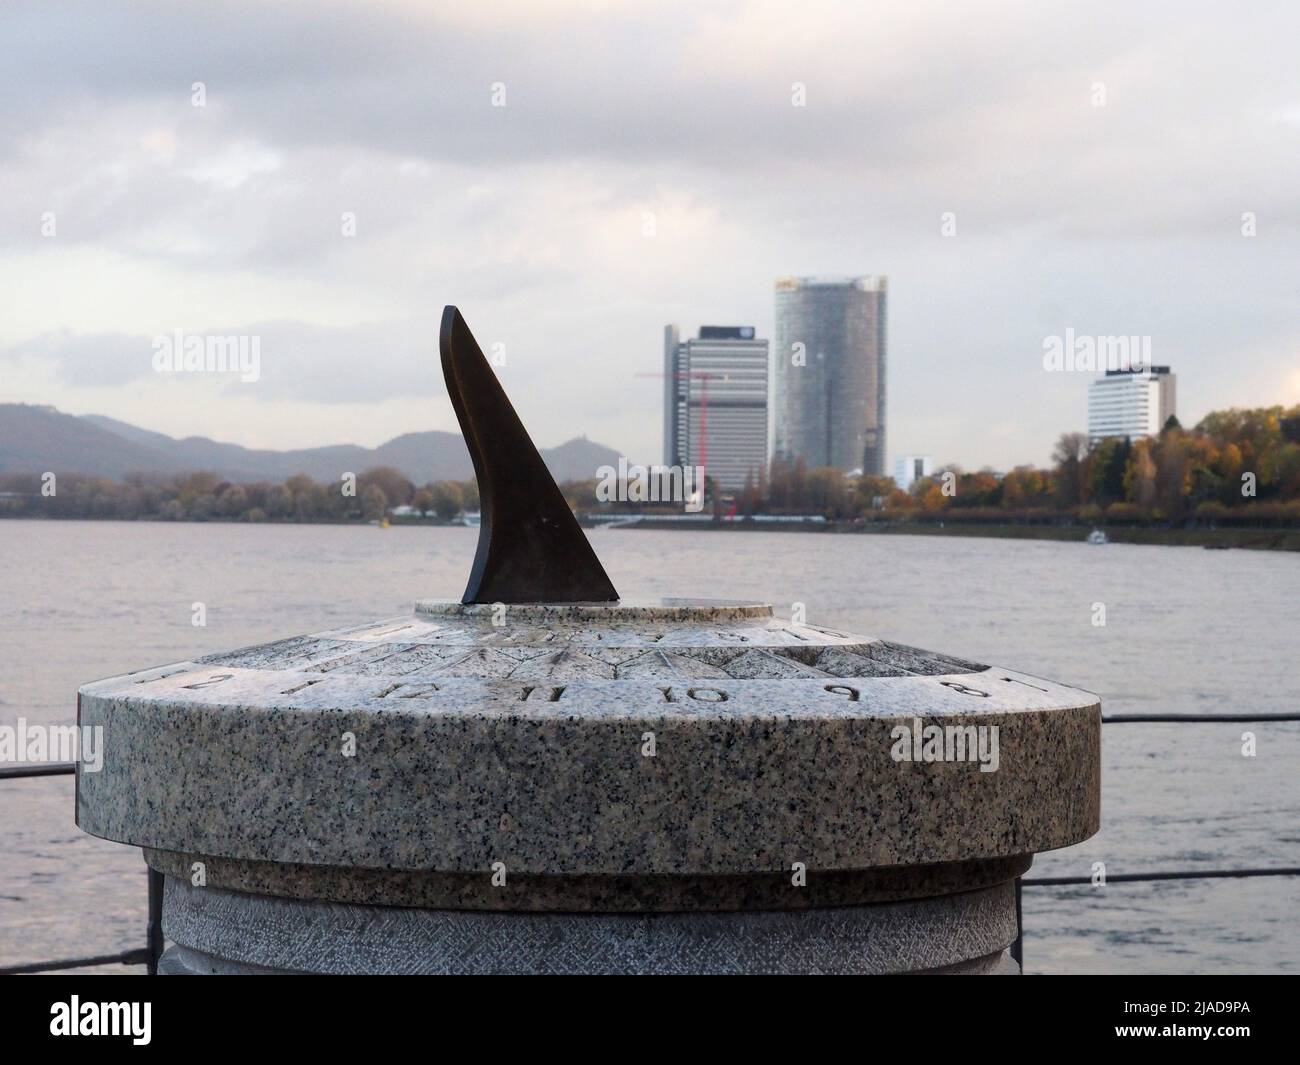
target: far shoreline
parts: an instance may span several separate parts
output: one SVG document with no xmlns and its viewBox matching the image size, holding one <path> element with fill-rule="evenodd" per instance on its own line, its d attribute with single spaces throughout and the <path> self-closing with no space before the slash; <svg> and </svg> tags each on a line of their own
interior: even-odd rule
<svg viewBox="0 0 1300 1065">
<path fill-rule="evenodd" d="M 639 521 L 617 525 L 619 530 L 651 529 L 657 530 L 726 532 L 803 532 L 846 535 L 896 535 L 947 536 L 1068 542 L 1084 542 L 1091 528 L 1082 526 L 999 523 L 876 522 L 867 524 L 844 522 L 811 523 L 774 521 L 759 523 L 740 520 L 721 522 L 693 522 L 657 521 L 648 517 Z M 1300 529 L 1257 527 L 1227 528 L 1174 528 L 1100 525 L 1112 544 L 1127 544 L 1290 551 L 1300 551 Z"/>
<path fill-rule="evenodd" d="M 846 521 L 772 520 L 682 521 L 655 515 L 621 515 L 614 521 L 603 515 L 597 520 L 587 513 L 577 517 L 585 529 L 645 530 L 720 533 L 810 533 L 824 535 L 884 535 L 945 536 L 1083 543 L 1093 526 L 1048 524 L 880 521 L 867 523 Z M 1182 528 L 1102 525 L 1095 526 L 1105 532 L 1111 544 L 1125 544 L 1281 551 L 1300 551 L 1300 528 L 1253 526 L 1230 528 L 1206 527 Z M 0 522 L 76 522 L 126 524 L 204 525 L 263 527 L 332 526 L 377 527 L 377 521 L 319 518 L 315 519 L 247 521 L 215 517 L 199 520 L 187 519 L 66 517 L 0 514 Z M 455 521 L 408 516 L 389 516 L 389 527 L 477 528 Z"/>
</svg>

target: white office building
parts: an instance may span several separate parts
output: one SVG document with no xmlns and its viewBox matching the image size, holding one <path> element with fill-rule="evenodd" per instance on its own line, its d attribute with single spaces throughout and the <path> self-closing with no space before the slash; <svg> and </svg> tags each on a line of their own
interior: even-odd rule
<svg viewBox="0 0 1300 1065">
<path fill-rule="evenodd" d="M 769 345 L 766 339 L 756 337 L 753 326 L 701 326 L 698 337 L 682 341 L 677 326 L 669 324 L 665 331 L 664 409 L 664 462 L 670 466 L 701 466 L 723 491 L 740 491 L 751 477 L 756 485 L 766 470 L 768 443 L 768 401 Z"/>
<path fill-rule="evenodd" d="M 910 455 L 895 458 L 893 478 L 900 489 L 908 492 L 917 480 L 930 476 L 933 470 L 933 461 L 931 456 L 923 456 Z"/>
<path fill-rule="evenodd" d="M 1167 366 L 1154 366 L 1143 369 L 1127 370 L 1108 370 L 1104 376 L 1091 383 L 1088 401 L 1088 430 L 1090 441 L 1095 442 L 1106 437 L 1127 437 L 1133 439 L 1157 435 L 1169 417 L 1176 413 L 1176 377 Z"/>
</svg>

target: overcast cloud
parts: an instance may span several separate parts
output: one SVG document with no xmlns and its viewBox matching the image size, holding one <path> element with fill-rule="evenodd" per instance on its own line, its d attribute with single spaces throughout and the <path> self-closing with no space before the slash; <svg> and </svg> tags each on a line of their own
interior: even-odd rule
<svg viewBox="0 0 1300 1065">
<path fill-rule="evenodd" d="M 458 303 L 483 345 L 502 344 L 504 383 L 543 446 L 583 432 L 643 460 L 658 458 L 660 383 L 663 324 L 744 323 L 772 335 L 774 278 L 790 273 L 889 275 L 889 453 L 923 452 L 970 468 L 1045 461 L 1057 434 L 1084 428 L 1087 376 L 1042 371 L 1043 337 L 1065 333 L 1151 335 L 1154 359 L 1178 372 L 1180 416 L 1190 423 L 1214 407 L 1300 402 L 1300 72 L 1297 4 L 809 3 L 370 3 L 6 3 L 0 20 L 0 401 L 46 402 L 73 413 L 99 412 L 175 435 L 206 435 L 262 448 L 380 442 L 405 431 L 456 426 L 437 371 L 436 328 L 443 303 Z M 152 372 L 152 337 L 176 331 L 260 336 L 262 375 L 257 383 Z M 791 106 L 792 83 L 806 84 L 807 106 Z M 943 213 L 956 214 L 956 236 L 940 235 Z M 1257 237 L 1242 236 L 1243 213 L 1257 216 Z M 203 82 L 206 106 L 192 106 L 192 83 Z M 344 213 L 355 215 L 355 236 L 342 235 Z"/>
</svg>

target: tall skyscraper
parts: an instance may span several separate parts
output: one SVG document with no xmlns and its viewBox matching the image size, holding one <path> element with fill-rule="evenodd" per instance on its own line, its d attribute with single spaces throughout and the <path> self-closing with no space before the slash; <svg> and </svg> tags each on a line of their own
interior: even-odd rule
<svg viewBox="0 0 1300 1065">
<path fill-rule="evenodd" d="M 1135 439 L 1158 434 L 1168 418 L 1176 413 L 1176 377 L 1166 365 L 1127 370 L 1110 370 L 1090 384 L 1088 403 L 1088 431 L 1091 442 L 1108 437 L 1127 437 Z"/>
<path fill-rule="evenodd" d="M 885 475 L 886 422 L 886 338 L 887 280 L 883 275 L 854 278 L 788 277 L 776 281 L 776 322 L 774 342 L 774 455 L 790 459 L 802 458 L 809 467 L 830 466 L 846 471 L 858 468 L 869 475 Z"/>
<path fill-rule="evenodd" d="M 768 429 L 768 340 L 757 338 L 753 326 L 701 326 L 698 337 L 681 342 L 677 325 L 665 327 L 664 404 L 664 461 L 666 465 L 699 466 L 725 491 L 739 491 L 751 475 L 756 483 L 766 468 Z"/>
</svg>

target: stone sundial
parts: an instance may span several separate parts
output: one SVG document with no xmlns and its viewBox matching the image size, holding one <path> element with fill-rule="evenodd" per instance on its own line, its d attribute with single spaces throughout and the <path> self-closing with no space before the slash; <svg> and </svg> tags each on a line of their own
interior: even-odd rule
<svg viewBox="0 0 1300 1065">
<path fill-rule="evenodd" d="M 79 724 L 103 726 L 104 769 L 78 773 L 77 822 L 88 833 L 144 848 L 147 861 L 166 874 L 164 969 L 173 972 L 794 972 L 1011 971 L 1005 950 L 1015 935 L 1014 882 L 1037 852 L 1079 842 L 1098 830 L 1100 707 L 1095 695 L 1006 669 L 775 617 L 769 605 L 692 599 L 622 602 L 458 311 L 446 308 L 440 338 L 443 371 L 479 480 L 483 522 L 468 585 L 460 601 L 420 600 L 404 615 L 146 670 L 81 688 Z"/>
</svg>

